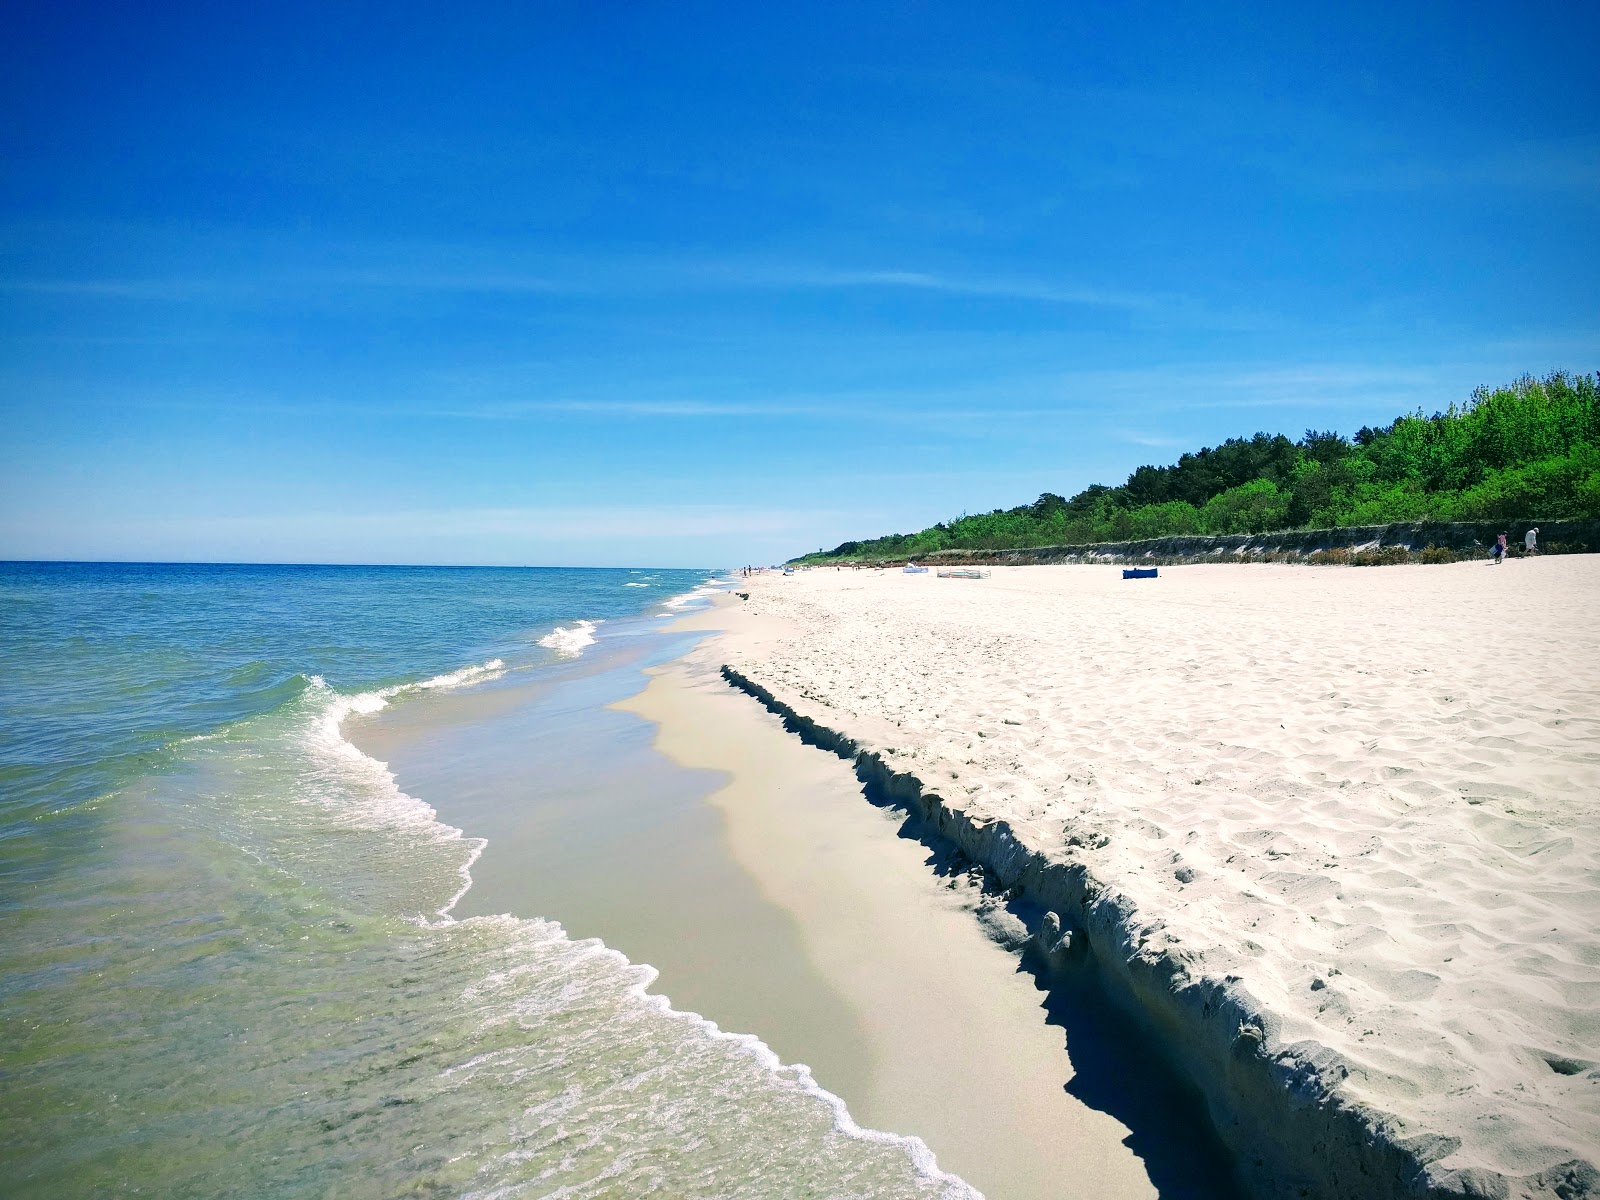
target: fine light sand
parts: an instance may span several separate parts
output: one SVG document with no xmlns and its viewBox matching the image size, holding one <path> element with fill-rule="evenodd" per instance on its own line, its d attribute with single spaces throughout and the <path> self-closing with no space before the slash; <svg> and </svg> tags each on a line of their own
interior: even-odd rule
<svg viewBox="0 0 1600 1200">
<path fill-rule="evenodd" d="M 1600 556 L 1510 561 L 1365 569 L 1267 565 L 1163 567 L 1158 581 L 1124 581 L 1114 567 L 1007 568 L 977 582 L 889 572 L 819 570 L 740 581 L 750 595 L 718 648 L 724 660 L 786 707 L 877 752 L 890 770 L 911 775 L 974 828 L 1006 827 L 1034 862 L 1061 865 L 1117 899 L 1131 956 L 1176 962 L 1174 995 L 1225 994 L 1262 1019 L 1232 1027 L 1234 1056 L 1268 1063 L 1295 1122 L 1355 1112 L 1373 1143 L 1402 1148 L 1411 1179 L 1362 1178 L 1347 1145 L 1305 1143 L 1304 1162 L 1277 1165 L 1339 1194 L 1592 1195 L 1600 1138 Z M 1242 1134 L 1274 1135 L 1274 1099 L 1257 1097 L 1256 1111 L 1231 1113 Z M 1164 1016 L 1169 1038 L 1186 1036 L 1181 1003 Z M 1213 1102 L 1227 1102 L 1229 1080 L 1211 1079 Z"/>
</svg>

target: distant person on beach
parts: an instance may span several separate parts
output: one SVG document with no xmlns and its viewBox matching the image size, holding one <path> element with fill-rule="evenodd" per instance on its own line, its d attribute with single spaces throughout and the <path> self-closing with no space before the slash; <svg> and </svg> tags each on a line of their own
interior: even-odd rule
<svg viewBox="0 0 1600 1200">
<path fill-rule="evenodd" d="M 1491 552 L 1493 561 L 1497 565 L 1503 562 L 1508 549 L 1507 540 L 1507 533 L 1501 532 L 1498 536 L 1495 544 Z"/>
<path fill-rule="evenodd" d="M 1525 552 L 1529 555 L 1536 553 L 1538 529 L 1537 527 L 1532 527 L 1525 533 Z"/>
</svg>

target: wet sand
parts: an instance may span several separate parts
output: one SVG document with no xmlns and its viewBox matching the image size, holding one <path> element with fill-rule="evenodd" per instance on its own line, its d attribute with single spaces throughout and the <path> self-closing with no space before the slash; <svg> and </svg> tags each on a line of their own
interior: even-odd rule
<svg viewBox="0 0 1600 1200">
<path fill-rule="evenodd" d="M 348 720 L 344 734 L 364 752 L 390 765 L 402 789 L 431 803 L 443 820 L 489 842 L 472 871 L 474 883 L 452 912 L 457 918 L 504 913 L 557 920 L 574 939 L 595 937 L 661 974 L 653 990 L 735 1032 L 760 1032 L 785 1061 L 806 1061 L 826 1087 L 842 1094 L 864 1086 L 867 1045 L 849 1013 L 807 961 L 791 921 L 764 902 L 754 882 L 723 853 L 718 816 L 702 800 L 718 781 L 711 773 L 679 770 L 651 749 L 653 729 L 636 717 L 604 707 L 640 684 L 637 668 L 629 664 L 552 686 L 524 685 L 410 697 L 373 718 Z"/>
<path fill-rule="evenodd" d="M 401 787 L 435 805 L 442 819 L 490 840 L 457 915 L 503 912 L 557 919 L 576 937 L 593 936 L 662 972 L 654 990 L 732 1030 L 756 1033 L 787 1062 L 805 1062 L 863 1126 L 922 1136 L 941 1163 L 993 1198 L 1230 1196 L 1225 1165 L 1192 1104 L 1093 995 L 1047 995 L 973 913 L 994 906 L 958 872 L 944 871 L 899 813 L 869 804 L 846 764 L 791 737 L 775 718 L 718 679 L 714 647 L 657 663 L 643 692 L 638 660 L 601 642 L 594 671 L 550 686 L 510 686 L 417 698 L 345 730 L 352 741 L 396 770 Z M 1004 934 L 1006 914 L 996 909 L 989 924 Z M 716 626 L 715 612 L 684 624 Z"/>
</svg>

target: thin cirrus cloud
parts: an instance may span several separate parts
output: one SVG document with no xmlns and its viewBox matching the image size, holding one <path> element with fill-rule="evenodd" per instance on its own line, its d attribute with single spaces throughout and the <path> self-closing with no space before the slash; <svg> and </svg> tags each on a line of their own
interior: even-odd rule
<svg viewBox="0 0 1600 1200">
<path fill-rule="evenodd" d="M 1038 302 L 1045 304 L 1144 310 L 1154 308 L 1175 298 L 1140 292 L 1023 278 L 974 276 L 901 268 L 844 268 L 793 263 L 769 263 L 732 260 L 676 262 L 587 262 L 580 267 L 528 273 L 497 271 L 360 271 L 335 274 L 329 279 L 355 286 L 496 293 L 645 294 L 660 292 L 755 291 L 832 291 L 878 289 Z"/>
<path fill-rule="evenodd" d="M 232 289 L 224 281 L 216 279 L 152 278 L 100 278 L 78 279 L 50 278 L 0 278 L 0 290 L 16 294 L 78 298 L 170 303 L 213 298 Z"/>
<path fill-rule="evenodd" d="M 518 421 L 554 414 L 680 418 L 770 417 L 783 416 L 818 418 L 834 418 L 849 415 L 851 411 L 839 405 L 812 404 L 777 401 L 724 402 L 687 400 L 588 400 L 552 399 L 547 400 L 491 402 L 482 404 L 406 410 L 413 415 L 492 421 Z"/>
<path fill-rule="evenodd" d="M 881 290 L 1124 310 L 1148 310 L 1183 302 L 1177 297 L 1063 281 L 954 273 L 896 267 L 863 268 L 731 259 L 689 260 L 625 259 L 542 262 L 521 267 L 489 264 L 505 257 L 498 249 L 479 247 L 368 247 L 358 255 L 367 262 L 331 264 L 327 259 L 346 257 L 347 249 L 330 249 L 325 259 L 291 266 L 258 264 L 253 259 L 272 256 L 264 245 L 236 247 L 246 265 L 207 276 L 145 274 L 127 277 L 0 277 L 0 289 L 16 293 L 99 299 L 172 303 L 277 298 L 300 292 L 412 291 L 422 293 L 593 297 L 714 292 Z"/>
<path fill-rule="evenodd" d="M 1007 277 L 972 277 L 902 269 L 837 269 L 788 266 L 733 265 L 706 269 L 705 278 L 748 287 L 834 290 L 879 288 L 939 293 L 960 296 L 1032 301 L 1048 304 L 1130 309 L 1152 309 L 1173 298 L 1138 292 Z"/>
<path fill-rule="evenodd" d="M 1580 138 L 1521 142 L 1447 158 L 1433 153 L 1394 152 L 1375 161 L 1370 159 L 1347 170 L 1307 172 L 1317 186 L 1331 186 L 1347 192 L 1395 192 L 1456 189 L 1513 189 L 1554 194 L 1565 193 L 1594 205 L 1600 198 L 1600 138 Z"/>
<path fill-rule="evenodd" d="M 1062 371 L 998 378 L 965 388 L 907 389 L 773 397 L 763 401 L 539 399 L 442 407 L 431 414 L 489 420 L 519 420 L 560 413 L 678 418 L 767 417 L 782 416 L 899 420 L 1028 420 L 1095 411 L 1136 402 L 1143 412 L 1176 412 L 1222 408 L 1370 407 L 1375 396 L 1403 405 L 1431 403 L 1460 382 L 1433 369 L 1381 364 L 1290 363 L 1263 367 L 1208 364 L 1177 364 L 1118 370 Z M 1181 444 L 1181 438 L 1142 442 L 1154 446 Z M 1485 367 L 1487 378 L 1498 368 Z"/>
<path fill-rule="evenodd" d="M 400 271 L 362 270 L 333 276 L 356 286 L 501 293 L 637 294 L 691 292 L 891 290 L 1122 309 L 1151 309 L 1176 298 L 1068 282 L 1001 276 L 972 275 L 899 267 L 843 267 L 802 262 L 725 258 L 693 259 L 588 259 L 581 262 L 546 262 L 538 270 L 464 269 L 445 265 L 435 270 L 408 268 Z M 483 253 L 467 247 L 454 257 L 470 261 Z"/>
<path fill-rule="evenodd" d="M 1114 430 L 1115 435 L 1128 443 L 1150 448 L 1167 449 L 1176 448 L 1184 444 L 1183 439 L 1151 434 L 1133 430 Z"/>
<path fill-rule="evenodd" d="M 94 391 L 95 403 L 113 401 L 120 408 L 274 413 L 300 417 L 343 416 L 380 420 L 453 421 L 517 424 L 558 418 L 679 422 L 869 422 L 880 425 L 927 424 L 961 429 L 966 433 L 1001 432 L 1017 423 L 1134 411 L 1152 415 L 1227 409 L 1350 409 L 1394 415 L 1420 407 L 1435 408 L 1507 373 L 1506 362 L 1458 362 L 1447 368 L 1378 363 L 1174 363 L 1122 369 L 1045 369 L 1024 373 L 981 374 L 952 385 L 788 390 L 725 398 L 673 388 L 670 395 L 573 395 L 545 378 L 537 365 L 485 371 L 445 372 L 400 390 L 382 389 L 381 397 L 358 399 L 335 388 L 321 395 L 218 389 Z M 51 394 L 52 407 L 75 403 L 72 393 Z M 1179 441 L 1155 440 L 1138 443 L 1159 447 Z M 1120 423 L 1116 433 L 1139 428 Z"/>
</svg>

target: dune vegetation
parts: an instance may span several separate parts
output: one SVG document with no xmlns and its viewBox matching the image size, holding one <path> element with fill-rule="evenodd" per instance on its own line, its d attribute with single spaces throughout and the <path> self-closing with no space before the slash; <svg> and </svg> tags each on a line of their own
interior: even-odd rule
<svg viewBox="0 0 1600 1200">
<path fill-rule="evenodd" d="M 1069 498 L 1047 492 L 1029 505 L 959 516 L 914 533 L 852 541 L 807 555 L 801 561 L 872 558 L 912 558 L 947 549 L 1002 549 L 1129 540 L 1183 534 L 1231 534 L 1425 520 L 1456 521 L 1600 517 L 1600 376 L 1557 373 L 1542 379 L 1526 377 L 1507 386 L 1479 389 L 1462 405 L 1429 416 L 1417 411 L 1380 428 L 1363 427 L 1348 438 L 1334 431 L 1307 430 L 1299 440 L 1260 432 L 1182 455 L 1173 466 L 1139 466 L 1121 486 L 1093 485 Z"/>
</svg>

